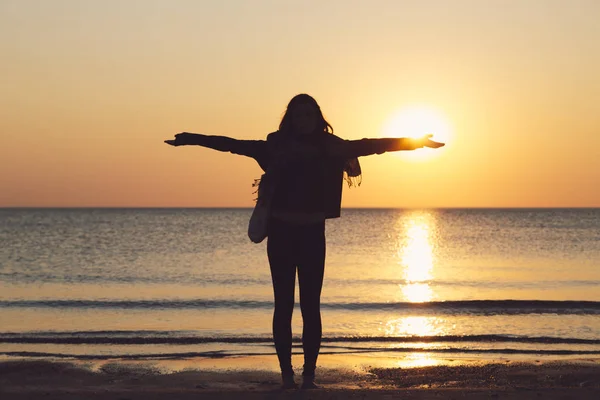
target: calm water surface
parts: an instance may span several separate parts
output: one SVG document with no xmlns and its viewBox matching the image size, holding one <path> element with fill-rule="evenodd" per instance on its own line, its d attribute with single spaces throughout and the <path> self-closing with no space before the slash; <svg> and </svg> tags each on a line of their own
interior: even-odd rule
<svg viewBox="0 0 600 400">
<path fill-rule="evenodd" d="M 322 304 L 324 327 L 324 351 L 432 352 L 470 354 L 528 354 L 562 356 L 592 356 L 600 354 L 600 209 L 457 210 L 343 210 L 342 218 L 326 223 L 328 250 Z M 117 357 L 177 357 L 275 353 L 270 344 L 272 293 L 265 243 L 254 245 L 245 236 L 251 209 L 3 209 L 0 216 L 0 356 Z M 302 332 L 299 308 L 294 316 L 294 333 Z"/>
</svg>

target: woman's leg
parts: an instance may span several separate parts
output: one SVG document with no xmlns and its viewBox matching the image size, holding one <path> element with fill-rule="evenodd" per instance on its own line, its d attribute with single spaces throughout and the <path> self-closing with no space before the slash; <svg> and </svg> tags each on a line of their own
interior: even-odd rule
<svg viewBox="0 0 600 400">
<path fill-rule="evenodd" d="M 303 374 L 304 378 L 314 376 L 321 343 L 322 329 L 320 309 L 320 298 L 324 275 L 325 257 L 325 237 L 324 224 L 306 226 L 301 242 L 298 266 L 298 273 L 300 292 L 300 301 L 303 320 L 303 332 L 302 341 L 304 353 L 304 365 Z"/>
<path fill-rule="evenodd" d="M 274 294 L 273 334 L 275 346 L 284 380 L 286 376 L 292 376 L 293 372 L 291 360 L 292 348 L 292 335 L 291 324 L 294 305 L 294 299 L 296 266 L 292 257 L 291 234 L 285 225 L 273 222 L 269 228 L 269 235 L 267 245 L 267 251 L 271 272 Z"/>
</svg>

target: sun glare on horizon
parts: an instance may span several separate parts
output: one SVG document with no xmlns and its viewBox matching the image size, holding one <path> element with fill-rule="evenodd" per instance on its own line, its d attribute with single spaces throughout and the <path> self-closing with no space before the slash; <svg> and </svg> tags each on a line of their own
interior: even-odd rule
<svg viewBox="0 0 600 400">
<path fill-rule="evenodd" d="M 383 137 L 400 137 L 419 138 L 429 134 L 433 135 L 432 140 L 440 142 L 447 143 L 450 138 L 451 130 L 450 124 L 443 114 L 433 108 L 425 106 L 412 106 L 398 110 L 385 124 L 383 130 Z M 413 151 L 405 151 L 394 153 L 404 158 L 417 161 L 423 161 L 429 159 L 437 154 L 441 154 L 439 150 L 426 148 Z"/>
</svg>

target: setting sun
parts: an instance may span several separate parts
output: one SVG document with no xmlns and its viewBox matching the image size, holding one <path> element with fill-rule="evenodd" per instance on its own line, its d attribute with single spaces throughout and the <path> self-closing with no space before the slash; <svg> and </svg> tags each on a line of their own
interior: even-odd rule
<svg viewBox="0 0 600 400">
<path fill-rule="evenodd" d="M 449 138 L 451 131 L 450 125 L 446 118 L 439 112 L 433 108 L 422 106 L 412 106 L 400 110 L 391 117 L 384 126 L 383 133 L 383 137 L 402 137 L 419 138 L 429 134 L 433 134 L 432 139 L 439 142 L 448 143 Z M 417 152 L 404 152 L 394 153 L 404 158 L 416 160 L 425 160 L 441 153 L 426 149 L 421 149 Z"/>
</svg>

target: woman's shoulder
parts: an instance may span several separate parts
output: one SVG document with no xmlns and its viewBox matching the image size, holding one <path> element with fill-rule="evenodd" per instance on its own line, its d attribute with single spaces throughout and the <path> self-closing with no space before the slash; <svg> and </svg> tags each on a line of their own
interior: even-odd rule
<svg viewBox="0 0 600 400">
<path fill-rule="evenodd" d="M 269 133 L 266 140 L 267 146 L 266 148 L 270 151 L 277 151 L 282 148 L 284 148 L 291 143 L 298 141 L 298 143 L 320 147 L 329 148 L 335 148 L 344 147 L 344 145 L 347 141 L 335 135 L 328 133 L 316 137 L 300 139 L 292 139 L 282 131 L 276 131 L 275 132 Z"/>
<path fill-rule="evenodd" d="M 282 132 L 278 130 L 270 133 L 267 136 L 267 141 L 280 140 L 284 140 L 286 135 Z M 322 137 L 324 140 L 340 142 L 344 141 L 345 140 L 341 138 L 332 133 L 324 133 Z"/>
<path fill-rule="evenodd" d="M 341 143 L 345 142 L 345 140 L 331 133 L 325 135 L 325 140 L 329 143 Z"/>
<path fill-rule="evenodd" d="M 279 131 L 275 131 L 268 134 L 267 135 L 267 141 L 276 141 L 281 139 L 282 135 L 283 134 Z"/>
</svg>

